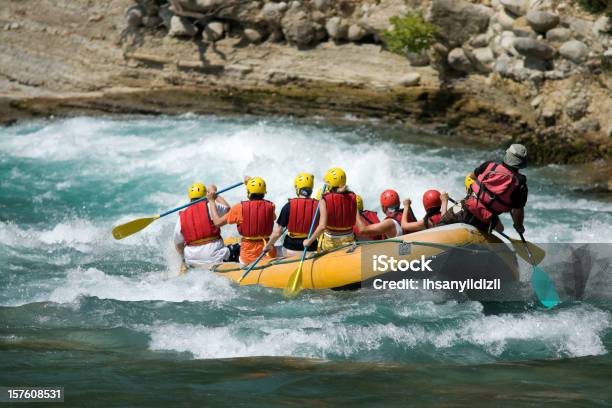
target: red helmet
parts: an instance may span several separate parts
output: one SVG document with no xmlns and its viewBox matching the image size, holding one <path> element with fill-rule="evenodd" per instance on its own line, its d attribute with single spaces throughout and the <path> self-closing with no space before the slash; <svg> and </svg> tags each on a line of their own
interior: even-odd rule
<svg viewBox="0 0 612 408">
<path fill-rule="evenodd" d="M 426 191 L 423 196 L 423 205 L 426 211 L 430 209 L 431 208 L 437 207 L 441 207 L 441 201 L 440 194 L 441 194 L 438 190 L 432 189 L 427 191 Z"/>
<path fill-rule="evenodd" d="M 386 189 L 388 190 L 383 191 L 380 197 L 380 202 L 383 209 L 395 207 L 399 208 L 400 204 L 400 200 L 399 195 L 396 191 L 391 189 Z"/>
</svg>

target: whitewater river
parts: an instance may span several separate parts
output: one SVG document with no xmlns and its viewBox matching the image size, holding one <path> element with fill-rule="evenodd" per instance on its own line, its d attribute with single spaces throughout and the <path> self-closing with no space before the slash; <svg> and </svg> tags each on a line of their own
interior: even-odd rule
<svg viewBox="0 0 612 408">
<path fill-rule="evenodd" d="M 501 153 L 441 147 L 416 133 L 394 144 L 398 131 L 356 126 L 334 127 L 277 119 L 186 117 L 79 118 L 22 124 L 0 129 L 0 385 L 65 386 L 66 400 L 77 405 L 173 406 L 176 396 L 193 404 L 294 405 L 449 403 L 477 406 L 551 403 L 557 407 L 574 403 L 610 406 L 612 399 L 609 383 L 612 370 L 612 302 L 600 297 L 591 300 L 588 283 L 584 301 L 569 301 L 549 312 L 531 301 L 492 308 L 475 301 L 415 300 L 408 291 L 307 292 L 292 300 L 285 300 L 279 292 L 258 287 L 237 287 L 226 279 L 201 272 L 175 279 L 179 261 L 171 241 L 176 215 L 159 220 L 138 234 L 119 242 L 111 239 L 112 226 L 143 216 L 150 216 L 186 202 L 186 187 L 195 180 L 221 187 L 240 181 L 243 175 L 262 176 L 267 181 L 270 199 L 280 207 L 293 192 L 292 179 L 298 171 L 311 171 L 319 181 L 326 168 L 337 165 L 347 170 L 349 187 L 363 195 L 366 207 L 379 209 L 376 198 L 382 189 L 391 187 L 412 198 L 417 216 L 424 215 L 419 196 L 428 188 L 439 188 L 461 198 L 464 174 L 484 160 Z M 612 238 L 612 202 L 605 197 L 585 194 L 570 182 L 562 165 L 528 169 L 530 192 L 526 218 L 527 237 L 534 242 L 610 242 Z M 242 188 L 225 194 L 232 204 L 243 198 Z M 224 227 L 225 236 L 235 235 L 234 227 Z"/>
</svg>

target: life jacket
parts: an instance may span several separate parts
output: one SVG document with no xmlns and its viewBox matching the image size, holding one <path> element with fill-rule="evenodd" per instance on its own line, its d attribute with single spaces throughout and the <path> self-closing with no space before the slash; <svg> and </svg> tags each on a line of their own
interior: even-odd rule
<svg viewBox="0 0 612 408">
<path fill-rule="evenodd" d="M 310 198 L 299 198 L 289 199 L 289 220 L 287 226 L 288 234 L 293 238 L 307 238 L 309 231 L 314 219 L 318 204 L 318 200 Z"/>
<path fill-rule="evenodd" d="M 367 210 L 365 210 L 360 212 L 361 217 L 364 219 L 366 224 L 370 225 L 380 223 L 380 220 L 376 212 Z M 385 236 L 381 235 L 375 235 L 377 236 L 372 236 L 368 238 L 371 240 L 383 240 Z M 354 231 L 355 235 L 359 235 L 359 232 L 357 227 L 356 224 L 353 228 L 353 233 Z"/>
<path fill-rule="evenodd" d="M 196 246 L 203 245 L 209 242 L 215 241 L 220 238 L 220 228 L 214 225 L 208 210 L 207 202 L 202 201 L 188 207 L 184 210 L 179 212 L 179 216 L 181 227 L 181 232 L 184 238 L 186 245 L 191 246 Z"/>
<path fill-rule="evenodd" d="M 241 203 L 242 209 L 242 215 L 243 219 L 242 223 L 237 226 L 238 231 L 245 239 L 265 239 L 269 237 L 273 231 L 274 221 L 274 205 L 271 201 L 260 199 L 262 200 L 256 200 L 244 201 Z"/>
<path fill-rule="evenodd" d="M 432 211 L 432 213 L 427 213 L 424 218 L 424 224 L 426 229 L 431 228 L 438 226 L 439 223 L 442 217 L 442 215 L 440 212 L 439 208 L 433 208 L 430 210 L 438 210 L 436 211 Z M 429 226 L 429 222 L 430 220 L 433 226 L 431 227 Z"/>
<path fill-rule="evenodd" d="M 403 208 L 399 208 L 393 215 L 387 215 L 384 220 L 389 219 L 393 219 L 398 222 L 401 227 L 402 218 L 403 214 Z M 408 211 L 408 222 L 413 222 L 417 220 L 413 217 L 412 211 Z"/>
<path fill-rule="evenodd" d="M 511 204 L 511 198 L 513 193 L 519 186 L 519 182 L 518 178 L 514 172 L 502 164 L 492 162 L 486 168 L 474 181 L 472 185 L 472 194 L 466 201 L 466 207 L 474 216 L 484 222 L 488 222 L 493 215 L 498 215 L 504 212 L 508 212 L 512 209 Z"/>
<path fill-rule="evenodd" d="M 325 200 L 327 211 L 327 229 L 333 232 L 343 233 L 351 231 L 356 222 L 356 214 L 357 210 L 356 195 L 352 192 L 343 193 L 330 192 L 323 194 L 322 198 Z"/>
</svg>

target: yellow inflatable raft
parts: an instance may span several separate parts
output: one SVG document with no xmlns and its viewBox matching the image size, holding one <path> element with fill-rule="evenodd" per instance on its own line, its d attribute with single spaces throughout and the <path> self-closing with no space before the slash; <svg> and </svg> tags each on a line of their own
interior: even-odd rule
<svg viewBox="0 0 612 408">
<path fill-rule="evenodd" d="M 330 251 L 313 254 L 307 257 L 303 266 L 303 288 L 308 289 L 355 289 L 365 286 L 370 286 L 374 279 L 383 276 L 390 279 L 400 279 L 403 272 L 381 272 L 378 264 L 376 269 L 373 260 L 375 256 L 385 255 L 400 260 L 411 260 L 431 259 L 431 268 L 434 273 L 419 272 L 417 276 L 413 271 L 409 277 L 444 277 L 457 280 L 472 279 L 498 279 L 502 282 L 518 281 L 519 275 L 515 253 L 498 238 L 465 224 L 454 224 L 410 234 L 384 241 L 370 241 L 347 246 Z M 290 276 L 299 265 L 299 257 L 279 257 L 257 266 L 250 273 L 240 285 L 252 285 L 257 284 L 272 288 L 284 288 Z M 211 267 L 214 272 L 237 282 L 247 268 L 237 263 L 225 263 Z"/>
</svg>

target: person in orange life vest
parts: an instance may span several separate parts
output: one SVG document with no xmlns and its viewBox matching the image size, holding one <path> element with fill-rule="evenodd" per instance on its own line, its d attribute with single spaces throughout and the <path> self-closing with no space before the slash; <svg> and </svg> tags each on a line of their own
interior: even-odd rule
<svg viewBox="0 0 612 408">
<path fill-rule="evenodd" d="M 437 190 L 432 189 L 425 192 L 423 196 L 423 205 L 427 215 L 421 220 L 410 222 L 408 220 L 410 215 L 409 210 L 411 203 L 411 199 L 405 199 L 403 203 L 404 207 L 402 218 L 402 228 L 406 233 L 410 233 L 436 227 L 439 224 L 442 214 L 447 211 L 448 201 L 448 193 L 445 192 L 441 193 Z"/>
<path fill-rule="evenodd" d="M 224 246 L 219 227 L 214 224 L 210 215 L 213 207 L 217 213 L 224 214 L 229 210 L 229 205 L 221 196 L 217 196 L 214 200 L 202 201 L 188 207 L 184 210 L 179 212 L 179 216 L 174 231 L 174 241 L 177 252 L 183 257 L 183 265 L 182 272 L 186 271 L 185 267 L 217 263 L 229 260 L 231 253 L 230 249 Z M 188 190 L 188 195 L 191 201 L 203 198 L 207 191 L 207 187 L 200 183 L 193 183 Z M 215 185 L 208 186 L 208 191 L 214 193 L 218 190 Z"/>
<path fill-rule="evenodd" d="M 357 209 L 358 207 L 359 215 L 358 220 L 356 224 L 353 228 L 353 232 L 354 232 L 358 241 L 379 240 L 385 239 L 382 234 L 371 236 L 366 234 L 362 234 L 359 229 L 359 225 L 367 226 L 376 224 L 380 223 L 380 219 L 375 211 L 365 210 L 364 209 L 363 201 L 361 195 L 356 195 Z"/>
<path fill-rule="evenodd" d="M 249 264 L 255 260 L 262 252 L 273 230 L 275 216 L 275 207 L 273 203 L 264 199 L 266 192 L 266 185 L 264 180 L 259 177 L 245 177 L 248 201 L 244 201 L 231 207 L 227 214 L 220 216 L 213 207 L 211 211 L 215 225 L 220 226 L 227 224 L 237 224 L 238 231 L 242 237 L 240 247 L 239 261 L 243 264 Z M 275 250 L 272 246 L 264 258 L 268 259 L 276 256 Z"/>
<path fill-rule="evenodd" d="M 510 212 L 516 231 L 522 234 L 524 230 L 524 208 L 528 198 L 527 178 L 518 170 L 527 167 L 527 151 L 524 145 L 518 144 L 512 144 L 506 151 L 502 162 L 488 161 L 483 163 L 467 176 L 474 181 L 468 188 L 468 196 L 463 200 L 452 207 L 441 217 L 440 225 L 456 223 L 468 223 L 482 230 L 489 232 L 493 229 L 500 231 L 504 229 L 499 217 L 501 213 Z"/>
<path fill-rule="evenodd" d="M 386 238 L 392 238 L 403 235 L 405 233 L 401 227 L 402 216 L 404 209 L 401 208 L 399 195 L 395 190 L 387 189 L 381 193 L 380 202 L 382 209 L 386 216 L 381 222 L 371 225 L 364 225 L 359 223 L 360 234 L 373 235 L 382 234 Z M 410 220 L 415 221 L 410 214 Z"/>
<path fill-rule="evenodd" d="M 347 244 L 355 242 L 355 236 L 353 232 L 353 226 L 355 225 L 358 213 L 355 193 L 351 192 L 346 185 L 346 173 L 340 168 L 330 168 L 323 178 L 327 187 L 320 201 L 320 215 L 319 222 L 311 237 L 303 242 L 304 247 L 309 247 L 320 237 L 319 247 L 323 250 L 330 250 L 341 246 Z"/>
<path fill-rule="evenodd" d="M 275 228 L 264 250 L 270 250 L 283 233 L 285 227 L 287 231 L 283 244 L 283 251 L 285 256 L 301 255 L 304 249 L 303 241 L 307 236 L 317 208 L 318 200 L 311 198 L 314 184 L 314 175 L 307 173 L 299 173 L 294 180 L 294 186 L 297 198 L 290 199 L 283 207 L 277 220 Z M 317 241 L 314 241 L 307 249 L 311 252 L 316 251 L 317 247 Z"/>
</svg>

